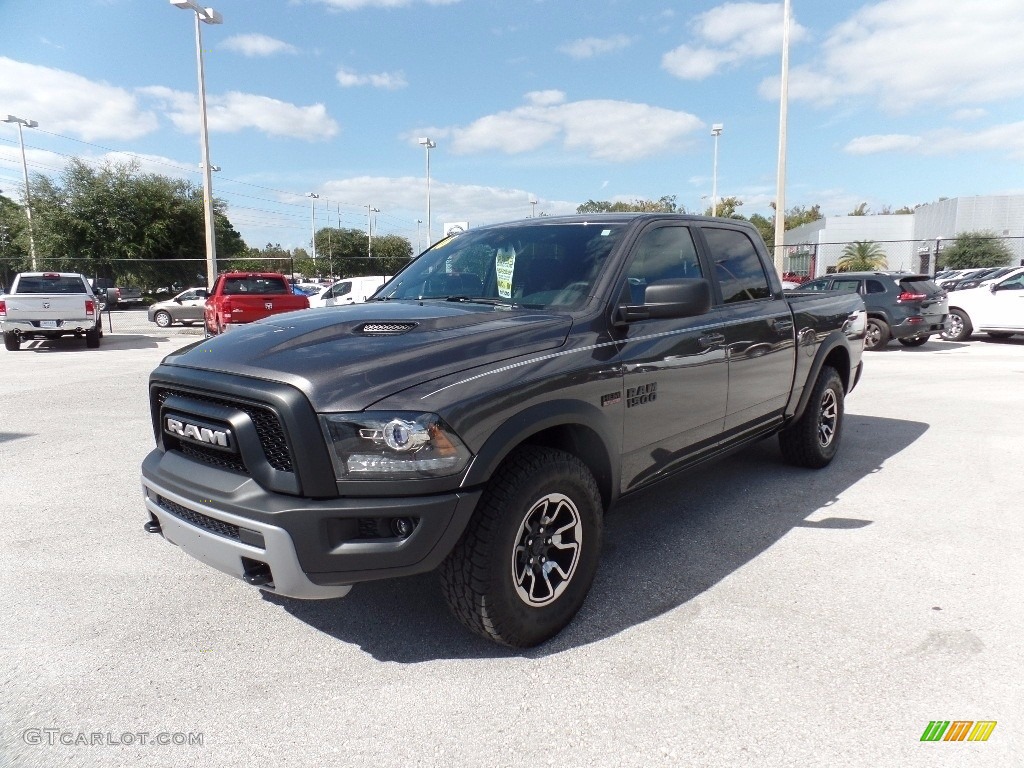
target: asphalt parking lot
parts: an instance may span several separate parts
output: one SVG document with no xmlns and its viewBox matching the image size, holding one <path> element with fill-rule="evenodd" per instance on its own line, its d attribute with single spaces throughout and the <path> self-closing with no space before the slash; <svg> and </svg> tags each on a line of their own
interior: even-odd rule
<svg viewBox="0 0 1024 768">
<path fill-rule="evenodd" d="M 1024 339 L 929 344 L 867 354 L 863 381 L 849 399 L 841 456 L 818 473 L 784 466 L 773 439 L 693 475 L 671 481 L 621 504 L 609 518 L 602 564 L 591 597 L 574 623 L 550 644 L 524 653 L 502 649 L 470 635 L 448 614 L 433 574 L 358 586 L 343 600 L 309 603 L 270 597 L 198 563 L 158 537 L 144 533 L 138 465 L 153 443 L 146 396 L 146 377 L 163 355 L 196 336 L 149 326 L 133 332 L 116 320 L 97 351 L 80 341 L 30 342 L 0 357 L 0 591 L 4 613 L 0 626 L 0 766 L 588 766 L 1024 766 L 1024 527 L 1018 494 L 1024 451 L 1021 439 Z M 921 735 L 932 720 L 997 722 L 986 742 L 921 742 Z"/>
</svg>

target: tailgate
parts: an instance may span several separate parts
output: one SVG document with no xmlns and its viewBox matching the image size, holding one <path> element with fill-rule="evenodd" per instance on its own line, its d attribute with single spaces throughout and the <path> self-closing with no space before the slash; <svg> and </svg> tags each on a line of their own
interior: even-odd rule
<svg viewBox="0 0 1024 768">
<path fill-rule="evenodd" d="M 304 308 L 306 306 L 301 297 L 290 294 L 274 294 L 245 296 L 236 294 L 224 298 L 229 310 L 224 313 L 230 315 L 230 322 L 237 323 L 252 322 L 272 315 Z"/>
<path fill-rule="evenodd" d="M 8 320 L 49 322 L 56 321 L 71 321 L 92 320 L 93 314 L 86 311 L 86 301 L 93 301 L 87 294 L 14 294 L 5 297 Z"/>
</svg>

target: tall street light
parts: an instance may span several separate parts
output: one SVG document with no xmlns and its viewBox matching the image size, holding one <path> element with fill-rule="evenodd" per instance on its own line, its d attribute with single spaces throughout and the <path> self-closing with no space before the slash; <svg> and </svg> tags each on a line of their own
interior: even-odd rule
<svg viewBox="0 0 1024 768">
<path fill-rule="evenodd" d="M 36 254 L 34 242 L 34 235 L 31 211 L 31 204 L 29 182 L 22 126 L 33 128 L 38 127 L 38 123 L 33 120 L 27 120 L 8 114 L 4 122 L 17 124 L 23 169 L 25 189 L 25 207 L 29 233 L 31 266 L 32 271 L 36 271 Z"/>
<path fill-rule="evenodd" d="M 316 253 L 315 230 L 315 200 L 320 198 L 319 194 L 311 192 L 306 195 L 311 199 L 311 221 L 312 243 L 312 258 L 314 262 L 314 267 L 317 257 Z"/>
<path fill-rule="evenodd" d="M 212 188 L 212 167 L 210 162 L 204 69 L 201 29 L 201 22 L 209 24 L 221 24 L 223 20 L 222 15 L 212 8 L 203 8 L 191 0 L 170 0 L 170 4 L 179 8 L 193 11 L 195 15 L 195 26 L 200 108 L 201 145 L 204 185 L 204 212 L 208 287 L 212 288 L 217 273 L 216 250 Z"/>
<path fill-rule="evenodd" d="M 711 134 L 714 138 L 713 165 L 712 207 L 712 217 L 717 216 L 717 202 L 718 198 L 717 194 L 718 152 L 718 141 L 723 129 L 723 124 L 717 123 L 712 126 Z"/>
<path fill-rule="evenodd" d="M 789 46 L 790 42 L 791 10 L 791 0 L 784 0 L 783 15 L 783 35 L 781 69 L 780 114 L 775 221 L 774 238 L 774 265 L 780 277 L 784 272 L 785 195 L 786 155 L 788 111 Z"/>
<path fill-rule="evenodd" d="M 380 212 L 380 209 L 367 204 L 368 214 L 368 269 L 372 258 L 372 221 L 371 214 L 373 213 Z"/>
<path fill-rule="evenodd" d="M 531 218 L 536 218 L 536 206 L 539 200 L 531 198 L 529 202 L 531 206 Z"/>
<path fill-rule="evenodd" d="M 430 149 L 437 147 L 436 142 L 432 141 L 429 137 L 420 137 L 417 142 L 425 147 L 426 159 L 426 216 L 428 243 L 428 247 L 432 244 L 431 229 L 431 208 L 430 173 Z"/>
</svg>

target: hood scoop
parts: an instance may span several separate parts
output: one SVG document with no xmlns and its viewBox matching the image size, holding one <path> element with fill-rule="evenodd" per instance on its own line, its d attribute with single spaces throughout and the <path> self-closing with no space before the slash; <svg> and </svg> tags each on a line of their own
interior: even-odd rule
<svg viewBox="0 0 1024 768">
<path fill-rule="evenodd" d="M 379 322 L 368 322 L 356 327 L 353 331 L 356 335 L 371 336 L 392 336 L 401 335 L 415 329 L 419 324 L 415 322 L 406 322 L 383 321 Z"/>
</svg>

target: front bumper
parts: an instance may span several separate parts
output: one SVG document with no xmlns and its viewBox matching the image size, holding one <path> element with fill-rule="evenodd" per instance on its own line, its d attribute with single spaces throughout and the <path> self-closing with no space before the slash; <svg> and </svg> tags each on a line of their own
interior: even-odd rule
<svg viewBox="0 0 1024 768">
<path fill-rule="evenodd" d="M 311 499 L 266 491 L 250 477 L 193 461 L 176 451 L 153 450 L 141 467 L 144 502 L 152 520 L 158 521 L 164 537 L 204 563 L 253 584 L 253 574 L 269 572 L 271 578 L 257 587 L 292 598 L 315 599 L 343 597 L 354 583 L 426 572 L 438 566 L 460 537 L 480 495 L 480 490 L 418 497 Z M 393 533 L 395 520 L 412 521 L 412 533 L 403 537 Z"/>
</svg>

